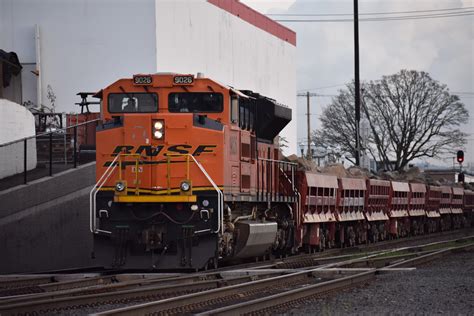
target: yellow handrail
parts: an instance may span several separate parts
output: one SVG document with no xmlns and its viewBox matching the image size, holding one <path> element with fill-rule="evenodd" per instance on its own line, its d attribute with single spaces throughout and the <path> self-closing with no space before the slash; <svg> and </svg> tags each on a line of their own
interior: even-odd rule
<svg viewBox="0 0 474 316">
<path fill-rule="evenodd" d="M 186 181 L 190 182 L 190 159 L 189 154 L 168 154 L 166 155 L 167 159 L 167 180 L 168 194 L 170 194 L 171 186 L 171 157 L 181 157 L 186 156 Z"/>
<path fill-rule="evenodd" d="M 118 162 L 119 168 L 118 181 L 123 181 L 122 167 L 125 157 L 133 157 L 135 162 L 135 187 L 134 191 L 135 195 L 139 195 L 140 186 L 139 175 L 138 176 L 139 170 L 139 164 L 141 156 L 140 154 L 118 154 L 119 157 Z M 186 181 L 190 182 L 190 165 L 191 159 L 189 154 L 166 154 L 167 170 L 167 193 L 171 195 L 171 163 L 173 157 L 182 157 L 186 156 Z"/>
<path fill-rule="evenodd" d="M 122 174 L 122 157 L 133 157 L 135 160 L 135 182 L 134 180 L 135 187 L 134 191 L 135 195 L 139 195 L 139 188 L 140 190 L 139 183 L 138 175 L 139 171 L 139 161 L 142 155 L 138 154 L 119 154 L 119 181 L 123 181 Z"/>
</svg>

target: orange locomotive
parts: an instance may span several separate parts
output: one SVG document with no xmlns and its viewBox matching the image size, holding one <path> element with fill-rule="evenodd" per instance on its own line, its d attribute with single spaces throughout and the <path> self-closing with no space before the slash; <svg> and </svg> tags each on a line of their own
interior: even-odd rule
<svg viewBox="0 0 474 316">
<path fill-rule="evenodd" d="M 295 240 L 297 223 L 298 193 L 294 185 L 295 165 L 281 160 L 276 136 L 291 121 L 291 110 L 270 99 L 249 91 L 239 91 L 201 76 L 164 73 L 151 75 L 137 75 L 132 78 L 119 80 L 95 95 L 100 98 L 102 123 L 97 130 L 97 183 L 91 193 L 91 213 L 90 228 L 94 235 L 94 249 L 96 258 L 107 266 L 143 269 L 191 268 L 195 269 L 217 265 L 217 261 L 228 258 L 258 257 L 274 252 L 286 252 L 296 249 L 300 240 Z"/>
</svg>

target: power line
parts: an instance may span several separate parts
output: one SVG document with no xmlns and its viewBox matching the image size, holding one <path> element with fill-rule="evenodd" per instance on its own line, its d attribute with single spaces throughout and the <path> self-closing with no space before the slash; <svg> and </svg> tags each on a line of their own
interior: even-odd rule
<svg viewBox="0 0 474 316">
<path fill-rule="evenodd" d="M 474 11 L 465 11 L 467 12 L 448 14 L 439 14 L 423 15 L 401 16 L 396 17 L 364 18 L 359 19 L 359 21 L 366 22 L 394 21 L 414 20 L 418 20 L 440 18 L 453 17 L 470 16 L 474 15 Z M 353 19 L 275 19 L 275 21 L 280 22 L 309 22 L 313 23 L 330 22 L 353 22 Z"/>
<path fill-rule="evenodd" d="M 332 94 L 324 94 L 310 93 L 310 97 L 335 97 L 338 95 Z M 307 97 L 307 93 L 298 93 L 297 96 L 300 97 Z"/>
<path fill-rule="evenodd" d="M 305 91 L 310 91 L 323 89 L 337 87 L 341 86 L 345 86 L 346 84 L 342 83 L 344 84 L 338 84 L 327 86 L 319 87 L 315 88 L 305 89 L 298 90 L 298 92 Z"/>
<path fill-rule="evenodd" d="M 459 7 L 457 8 L 434 9 L 424 10 L 401 11 L 381 12 L 374 12 L 360 13 L 358 14 L 364 16 L 377 15 L 385 15 L 402 14 L 421 13 L 432 12 L 455 11 L 463 12 L 465 10 L 473 9 L 474 7 Z M 354 13 L 337 13 L 315 14 L 290 14 L 285 13 L 281 14 L 267 14 L 267 16 L 352 16 Z"/>
</svg>

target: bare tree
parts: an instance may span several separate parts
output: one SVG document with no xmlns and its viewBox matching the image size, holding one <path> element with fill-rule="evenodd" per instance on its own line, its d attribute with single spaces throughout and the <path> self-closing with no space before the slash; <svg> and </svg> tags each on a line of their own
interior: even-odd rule
<svg viewBox="0 0 474 316">
<path fill-rule="evenodd" d="M 459 129 L 460 125 L 467 123 L 469 114 L 464 105 L 459 101 L 459 97 L 451 94 L 446 86 L 431 78 L 428 73 L 402 69 L 399 73 L 384 77 L 380 80 L 362 84 L 361 103 L 362 116 L 368 121 L 370 132 L 365 149 L 376 160 L 383 163 L 386 169 L 397 170 L 402 170 L 414 159 L 424 157 L 440 157 L 448 153 L 452 153 L 466 143 L 466 134 Z M 355 156 L 354 85 L 347 85 L 324 111 L 321 119 L 322 127 L 314 134 L 317 142 L 324 145 L 339 145 L 345 151 Z"/>
<path fill-rule="evenodd" d="M 342 152 L 351 154 L 346 158 L 355 164 L 355 159 L 351 159 L 350 156 L 355 157 L 356 153 L 355 146 L 355 123 L 354 92 L 354 85 L 347 85 L 345 90 L 339 90 L 339 95 L 332 99 L 332 103 L 323 110 L 323 114 L 320 118 L 321 122 L 321 128 L 312 133 L 315 144 L 326 148 L 339 146 Z"/>
</svg>

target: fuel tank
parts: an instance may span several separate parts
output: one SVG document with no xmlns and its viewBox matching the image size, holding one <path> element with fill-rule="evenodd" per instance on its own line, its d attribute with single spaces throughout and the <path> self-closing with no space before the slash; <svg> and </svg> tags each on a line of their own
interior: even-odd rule
<svg viewBox="0 0 474 316">
<path fill-rule="evenodd" d="M 276 239 L 277 231 L 277 222 L 263 222 L 247 221 L 239 221 L 235 224 L 236 236 L 237 240 L 235 248 L 235 258 L 246 258 L 258 256 L 261 256 L 269 252 L 270 249 Z"/>
</svg>

